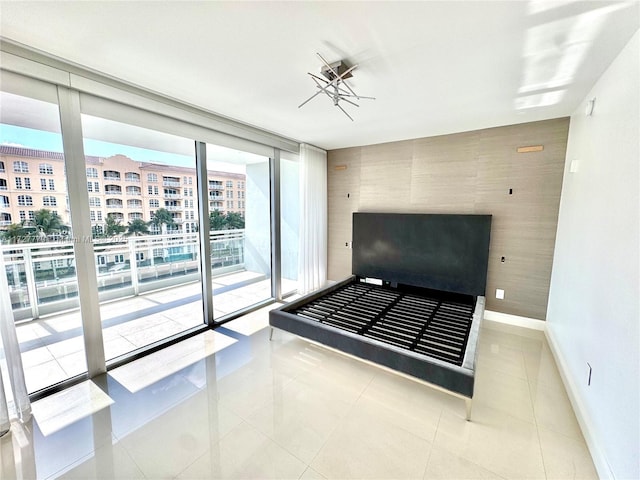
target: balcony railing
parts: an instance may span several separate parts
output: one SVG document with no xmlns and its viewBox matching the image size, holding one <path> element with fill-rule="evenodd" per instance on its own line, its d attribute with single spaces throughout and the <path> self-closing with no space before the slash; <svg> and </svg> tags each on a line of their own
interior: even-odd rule
<svg viewBox="0 0 640 480">
<path fill-rule="evenodd" d="M 219 201 L 224 199 L 224 196 L 222 195 L 209 195 L 209 200 L 212 201 Z"/>
<path fill-rule="evenodd" d="M 122 191 L 116 190 L 105 190 L 105 194 L 108 195 L 121 195 L 122 193 Z"/>
<path fill-rule="evenodd" d="M 173 206 L 165 206 L 164 208 L 169 211 L 182 211 L 182 207 L 180 206 L 175 206 L 171 205 Z"/>
<path fill-rule="evenodd" d="M 163 182 L 163 186 L 180 187 L 181 185 L 179 181 L 175 181 L 165 180 Z"/>
<path fill-rule="evenodd" d="M 199 279 L 199 249 L 197 233 L 173 233 L 175 234 L 120 237 L 104 240 L 94 239 L 94 252 L 100 301 L 105 301 L 128 295 L 136 295 L 153 290 L 194 282 Z M 15 321 L 29 319 L 78 307 L 78 285 L 72 240 L 59 242 L 0 245 L 0 252 L 4 257 L 11 301 Z M 245 230 L 230 230 L 225 231 L 212 231 L 210 235 L 212 272 L 216 275 L 244 269 Z M 182 219 L 173 219 L 178 223 L 182 223 Z"/>
<path fill-rule="evenodd" d="M 104 180 L 115 181 L 121 181 L 121 177 L 120 176 L 110 175 L 104 175 Z"/>
</svg>

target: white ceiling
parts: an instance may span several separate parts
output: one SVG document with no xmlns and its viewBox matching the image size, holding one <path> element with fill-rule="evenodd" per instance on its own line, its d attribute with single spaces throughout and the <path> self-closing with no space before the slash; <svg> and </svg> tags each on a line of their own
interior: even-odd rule
<svg viewBox="0 0 640 480">
<path fill-rule="evenodd" d="M 436 135 L 570 115 L 640 25 L 638 1 L 619 2 L 533 1 L 351 2 L 0 2 L 0 33 L 4 37 L 197 106 L 279 134 L 328 149 Z M 315 86 L 306 72 L 319 73 L 318 52 L 331 62 L 340 60 L 359 65 L 349 83 L 358 94 L 376 96 L 376 101 L 362 100 L 359 108 L 344 106 L 356 121 L 352 122 L 321 95 L 298 110 L 298 105 L 315 92 Z"/>
</svg>

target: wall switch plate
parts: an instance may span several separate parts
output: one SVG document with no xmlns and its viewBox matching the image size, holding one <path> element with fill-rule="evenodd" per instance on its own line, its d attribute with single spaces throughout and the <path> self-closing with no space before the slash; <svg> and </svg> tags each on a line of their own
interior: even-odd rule
<svg viewBox="0 0 640 480">
<path fill-rule="evenodd" d="M 496 298 L 499 299 L 504 299 L 504 295 L 505 293 L 503 289 L 496 289 Z"/>
</svg>

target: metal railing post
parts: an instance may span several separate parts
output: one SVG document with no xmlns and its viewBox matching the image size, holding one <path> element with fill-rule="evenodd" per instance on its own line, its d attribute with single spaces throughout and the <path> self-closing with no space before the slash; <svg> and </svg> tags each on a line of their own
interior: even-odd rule
<svg viewBox="0 0 640 480">
<path fill-rule="evenodd" d="M 23 247 L 23 255 L 25 267 L 25 273 L 27 289 L 32 316 L 35 319 L 39 317 L 39 313 L 37 292 L 35 280 L 34 267 L 32 260 L 31 249 L 27 247 Z"/>
<path fill-rule="evenodd" d="M 131 236 L 128 240 L 129 253 L 130 263 L 130 270 L 131 280 L 133 291 L 135 296 L 139 295 L 138 269 L 137 263 L 136 246 L 136 240 L 135 236 Z"/>
</svg>

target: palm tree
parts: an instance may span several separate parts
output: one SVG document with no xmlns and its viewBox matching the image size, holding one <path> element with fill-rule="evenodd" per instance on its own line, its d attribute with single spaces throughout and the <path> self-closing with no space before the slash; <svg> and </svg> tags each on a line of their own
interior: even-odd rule
<svg viewBox="0 0 640 480">
<path fill-rule="evenodd" d="M 118 235 L 124 232 L 127 227 L 121 224 L 120 220 L 117 220 L 112 214 L 108 214 L 106 218 L 104 233 L 106 237 Z"/>
<path fill-rule="evenodd" d="M 161 227 L 162 234 L 166 233 L 166 226 L 174 226 L 175 222 L 171 214 L 167 209 L 163 208 L 159 208 L 154 214 L 150 223 L 157 227 Z"/>
<path fill-rule="evenodd" d="M 228 212 L 225 219 L 226 228 L 231 229 L 243 229 L 245 226 L 245 220 L 243 216 L 237 212 Z"/>
<path fill-rule="evenodd" d="M 6 241 L 10 244 L 22 243 L 28 239 L 28 232 L 25 228 L 23 223 L 12 223 L 0 234 L 2 239 Z"/>
<path fill-rule="evenodd" d="M 135 219 L 128 223 L 126 236 L 132 235 L 137 236 L 146 235 L 150 233 L 148 227 L 148 223 L 141 219 Z"/>
<path fill-rule="evenodd" d="M 210 230 L 224 230 L 226 225 L 225 216 L 217 209 L 210 213 Z"/>
<path fill-rule="evenodd" d="M 68 231 L 69 227 L 63 223 L 61 218 L 58 214 L 47 209 L 40 209 L 34 213 L 33 223 L 36 229 L 36 234 L 41 241 L 46 241 L 48 237 L 54 234 Z"/>
</svg>

